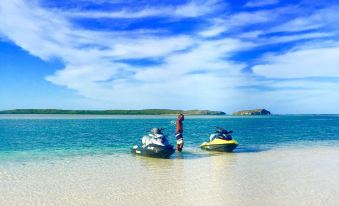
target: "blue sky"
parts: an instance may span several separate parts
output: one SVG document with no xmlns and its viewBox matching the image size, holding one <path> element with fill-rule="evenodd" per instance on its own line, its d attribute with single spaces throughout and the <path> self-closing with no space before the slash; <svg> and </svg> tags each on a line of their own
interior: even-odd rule
<svg viewBox="0 0 339 206">
<path fill-rule="evenodd" d="M 100 109 L 138 109 L 151 108 L 202 109 L 221 110 L 229 113 L 240 109 L 265 108 L 275 113 L 339 113 L 339 21 L 339 2 L 307 0 L 293 1 L 265 0 L 230 1 L 212 0 L 168 0 L 164 1 L 142 0 L 61 0 L 57 1 L 43 0 L 13 0 L 0 2 L 0 109 L 31 108 Z"/>
</svg>

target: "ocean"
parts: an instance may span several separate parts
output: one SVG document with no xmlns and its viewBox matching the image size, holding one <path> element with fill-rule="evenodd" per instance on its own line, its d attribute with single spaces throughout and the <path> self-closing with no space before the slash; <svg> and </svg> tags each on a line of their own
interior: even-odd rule
<svg viewBox="0 0 339 206">
<path fill-rule="evenodd" d="M 148 134 L 150 129 L 154 127 L 164 128 L 170 142 L 175 144 L 174 129 L 175 116 L 97 116 L 75 115 L 0 115 L 0 161 L 14 160 L 68 156 L 72 155 L 129 153 L 132 146 L 136 144 L 140 144 L 140 140 L 143 135 Z M 336 144 L 339 140 L 339 115 L 273 115 L 271 116 L 187 116 L 184 122 L 185 149 L 193 150 L 198 148 L 201 143 L 209 139 L 209 135 L 215 131 L 217 126 L 233 131 L 233 136 L 241 145 L 233 152 L 252 152 L 290 146 L 304 146 L 312 143 L 327 145 Z"/>
<path fill-rule="evenodd" d="M 175 116 L 117 116 L 75 115 L 0 115 L 0 205 L 153 205 L 275 205 L 339 205 L 339 186 L 339 115 L 282 115 L 260 116 L 187 116 L 184 122 L 184 134 L 185 144 L 183 153 L 176 153 L 169 159 L 158 159 L 142 157 L 136 157 L 131 154 L 131 147 L 136 144 L 140 144 L 140 138 L 155 126 L 164 128 L 170 142 L 174 144 Z M 209 135 L 216 130 L 217 126 L 233 131 L 233 138 L 239 142 L 239 146 L 231 153 L 210 152 L 201 150 L 198 145 L 209 139 Z"/>
</svg>

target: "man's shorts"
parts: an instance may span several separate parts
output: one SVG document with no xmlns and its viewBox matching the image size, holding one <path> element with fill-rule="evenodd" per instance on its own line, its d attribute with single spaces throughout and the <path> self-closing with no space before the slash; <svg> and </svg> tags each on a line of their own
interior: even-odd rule
<svg viewBox="0 0 339 206">
<path fill-rule="evenodd" d="M 179 138 L 181 139 L 177 139 L 176 143 L 177 141 L 177 144 L 183 144 L 184 143 L 183 138 Z"/>
</svg>

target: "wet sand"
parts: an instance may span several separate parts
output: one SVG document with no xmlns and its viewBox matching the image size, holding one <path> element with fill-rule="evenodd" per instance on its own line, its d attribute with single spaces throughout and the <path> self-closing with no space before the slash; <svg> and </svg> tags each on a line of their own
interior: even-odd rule
<svg viewBox="0 0 339 206">
<path fill-rule="evenodd" d="M 171 159 L 166 160 L 137 157 L 128 154 L 74 157 L 56 160 L 32 161 L 0 164 L 0 205 L 12 206 L 29 205 L 39 206 L 46 205 L 88 205 L 92 206 L 103 205 L 238 205 L 339 205 L 339 149 L 335 147 L 306 147 L 301 149 L 287 148 L 257 152 L 244 152 L 228 154 L 224 153 L 211 153 L 198 150 L 188 151 Z"/>
</svg>

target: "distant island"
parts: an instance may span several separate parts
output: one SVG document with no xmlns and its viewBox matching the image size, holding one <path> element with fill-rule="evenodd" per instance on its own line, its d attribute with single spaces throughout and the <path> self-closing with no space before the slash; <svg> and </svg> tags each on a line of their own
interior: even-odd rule
<svg viewBox="0 0 339 206">
<path fill-rule="evenodd" d="M 255 109 L 251 110 L 243 110 L 236 112 L 233 113 L 233 115 L 271 115 L 271 112 L 265 109 Z"/>
<path fill-rule="evenodd" d="M 71 110 L 51 109 L 16 109 L 12 110 L 8 110 L 0 111 L 0 114 L 70 114 L 93 115 L 177 115 L 178 113 L 182 113 L 186 115 L 225 115 L 225 112 L 220 111 L 202 110 L 183 110 L 161 109 L 154 109 L 132 110 Z"/>
</svg>

